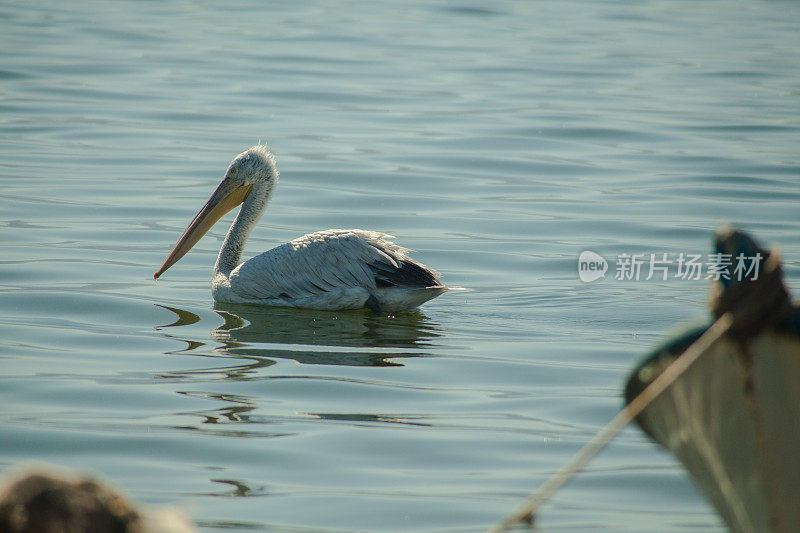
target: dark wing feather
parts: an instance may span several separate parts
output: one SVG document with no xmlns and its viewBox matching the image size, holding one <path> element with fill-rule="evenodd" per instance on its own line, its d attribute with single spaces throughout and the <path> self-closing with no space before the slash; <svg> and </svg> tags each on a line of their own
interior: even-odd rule
<svg viewBox="0 0 800 533">
<path fill-rule="evenodd" d="M 375 277 L 376 286 L 380 288 L 393 287 L 415 287 L 420 288 L 424 287 L 439 286 L 440 283 L 435 272 L 421 264 L 406 258 L 398 260 L 399 267 L 395 267 L 382 262 L 371 263 L 369 266 L 373 272 Z"/>
</svg>

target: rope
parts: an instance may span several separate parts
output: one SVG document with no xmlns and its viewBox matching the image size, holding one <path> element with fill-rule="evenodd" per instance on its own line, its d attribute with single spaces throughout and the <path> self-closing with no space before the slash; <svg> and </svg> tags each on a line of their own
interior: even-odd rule
<svg viewBox="0 0 800 533">
<path fill-rule="evenodd" d="M 549 499 L 578 472 L 619 433 L 662 393 L 668 388 L 687 370 L 714 344 L 729 331 L 733 322 L 732 314 L 728 312 L 720 317 L 681 355 L 658 376 L 635 398 L 626 406 L 561 468 L 555 473 L 518 509 L 489 530 L 490 533 L 503 533 L 520 523 L 531 525 L 538 508 Z"/>
</svg>

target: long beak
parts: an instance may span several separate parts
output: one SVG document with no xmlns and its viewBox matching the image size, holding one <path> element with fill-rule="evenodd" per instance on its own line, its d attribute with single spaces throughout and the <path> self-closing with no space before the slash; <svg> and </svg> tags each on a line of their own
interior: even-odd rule
<svg viewBox="0 0 800 533">
<path fill-rule="evenodd" d="M 168 256 L 158 271 L 153 275 L 156 280 L 169 268 L 180 259 L 201 239 L 218 220 L 228 212 L 242 203 L 248 197 L 253 185 L 245 185 L 226 178 L 220 184 L 210 198 L 193 219 Z"/>
</svg>

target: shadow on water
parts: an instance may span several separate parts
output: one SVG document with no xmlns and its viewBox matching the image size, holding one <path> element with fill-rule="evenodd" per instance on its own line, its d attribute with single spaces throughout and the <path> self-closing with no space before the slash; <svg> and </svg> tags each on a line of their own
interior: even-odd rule
<svg viewBox="0 0 800 533">
<path fill-rule="evenodd" d="M 364 366 L 403 366 L 396 359 L 423 356 L 425 351 L 442 333 L 440 327 L 418 311 L 392 315 L 379 314 L 366 310 L 335 312 L 288 308 L 216 303 L 213 310 L 224 322 L 210 331 L 209 338 L 220 344 L 213 349 L 213 354 L 248 359 L 249 364 L 226 367 L 224 371 L 229 379 L 244 379 L 259 368 L 274 364 L 276 359 L 291 359 L 304 364 Z M 187 343 L 187 347 L 179 352 L 202 354 L 197 350 L 207 344 L 202 341 L 183 337 L 172 329 L 197 324 L 202 318 L 188 310 L 158 305 L 176 314 L 174 322 L 155 328 L 167 336 Z M 220 373 L 221 368 L 190 372 L 209 372 Z"/>
</svg>

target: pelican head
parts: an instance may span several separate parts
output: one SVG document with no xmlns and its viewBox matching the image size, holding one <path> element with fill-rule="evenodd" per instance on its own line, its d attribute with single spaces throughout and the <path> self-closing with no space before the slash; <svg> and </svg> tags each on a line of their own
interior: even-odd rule
<svg viewBox="0 0 800 533">
<path fill-rule="evenodd" d="M 154 275 L 155 280 L 181 258 L 202 238 L 219 219 L 231 210 L 250 199 L 253 204 L 252 214 L 260 216 L 278 180 L 278 173 L 273 156 L 265 145 L 257 145 L 236 156 L 227 169 L 225 176 L 210 198 L 190 223 L 160 268 Z"/>
<path fill-rule="evenodd" d="M 269 183 L 272 187 L 278 181 L 278 172 L 276 168 L 274 156 L 271 154 L 266 145 L 258 145 L 252 147 L 234 158 L 228 168 L 223 182 L 228 179 L 239 180 L 246 185 L 254 185 L 257 183 Z"/>
</svg>

